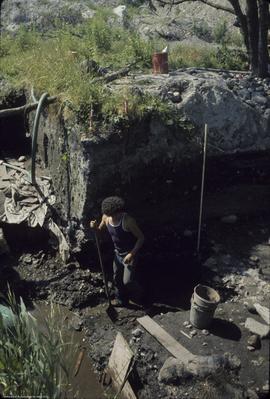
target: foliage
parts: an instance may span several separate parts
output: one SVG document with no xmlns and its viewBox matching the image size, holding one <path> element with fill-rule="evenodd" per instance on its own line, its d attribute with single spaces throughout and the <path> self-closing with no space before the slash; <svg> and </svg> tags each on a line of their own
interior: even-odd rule
<svg viewBox="0 0 270 399">
<path fill-rule="evenodd" d="M 218 65 L 225 69 L 230 69 L 234 70 L 238 68 L 243 71 L 246 68 L 248 61 L 246 54 L 242 51 L 238 49 L 232 49 L 225 45 L 224 45 L 217 49 L 216 58 Z"/>
<path fill-rule="evenodd" d="M 194 20 L 193 23 L 192 30 L 194 35 L 201 39 L 206 40 L 210 40 L 211 38 L 211 30 L 207 23 L 202 21 L 198 21 Z"/>
<path fill-rule="evenodd" d="M 171 52 L 170 59 L 170 66 L 174 69 L 181 67 L 200 67 L 213 68 L 236 69 L 245 69 L 246 63 L 245 53 L 239 49 L 238 50 L 232 49 L 225 45 L 221 46 L 215 48 L 206 46 L 177 45 Z"/>
<path fill-rule="evenodd" d="M 128 96 L 130 115 L 140 117 L 144 113 L 163 111 L 164 105 L 161 101 L 148 96 L 138 96 L 133 93 L 125 93 L 113 94 L 105 84 L 92 80 L 99 75 L 98 68 L 87 70 L 82 66 L 85 61 L 93 61 L 103 70 L 114 71 L 129 64 L 134 64 L 133 71 L 149 72 L 151 65 L 151 54 L 158 48 L 162 48 L 167 44 L 142 39 L 137 32 L 132 32 L 118 25 L 116 16 L 105 8 L 96 8 L 94 18 L 76 26 L 56 22 L 57 29 L 47 32 L 39 33 L 34 27 L 30 29 L 20 28 L 16 35 L 3 34 L 0 46 L 0 70 L 2 75 L 12 82 L 15 87 L 34 88 L 35 93 L 47 92 L 51 95 L 57 95 L 61 103 L 68 106 L 70 112 L 75 113 L 79 121 L 88 124 L 89 113 L 92 106 L 98 119 L 115 121 L 122 118 L 124 97 Z M 217 67 L 226 67 L 226 65 L 239 69 L 243 66 L 237 57 L 234 63 L 230 62 L 230 53 L 227 48 L 221 51 L 205 48 L 178 45 L 169 54 L 170 69 L 175 69 L 188 66 Z M 194 29 L 199 30 L 203 34 L 208 34 L 206 27 L 194 24 Z"/>
<path fill-rule="evenodd" d="M 8 304 L 15 315 L 13 327 L 6 328 L 0 315 L 0 384 L 4 395 L 14 396 L 46 396 L 53 399 L 62 398 L 67 387 L 69 373 L 68 366 L 69 363 L 68 358 L 71 346 L 64 341 L 59 323 L 59 312 L 55 306 L 51 306 L 51 313 L 48 319 L 44 321 L 44 331 L 38 328 L 36 319 L 28 312 L 22 299 L 18 305 L 14 297 L 9 291 Z"/>
<path fill-rule="evenodd" d="M 214 27 L 213 34 L 215 42 L 220 44 L 224 44 L 228 42 L 228 34 L 229 32 L 228 25 L 227 21 L 223 20 L 224 21 L 219 21 L 219 23 Z"/>
<path fill-rule="evenodd" d="M 216 25 L 215 26 L 213 32 L 213 37 L 215 42 L 222 45 L 228 45 L 232 46 L 239 47 L 241 48 L 244 44 L 243 40 L 243 36 L 240 32 L 239 30 L 234 30 L 232 31 L 229 29 L 228 22 L 224 20 L 222 20 Z"/>
</svg>

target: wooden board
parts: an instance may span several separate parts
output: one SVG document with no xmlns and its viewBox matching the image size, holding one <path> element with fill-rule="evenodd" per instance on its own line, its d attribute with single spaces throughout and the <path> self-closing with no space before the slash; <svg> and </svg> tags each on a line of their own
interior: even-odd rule
<svg viewBox="0 0 270 399">
<path fill-rule="evenodd" d="M 148 316 L 143 316 L 145 317 L 138 318 L 137 321 L 155 338 L 167 349 L 167 351 L 171 353 L 174 357 L 179 358 L 184 362 L 188 362 L 196 357 L 190 352 L 175 339 L 162 328 L 161 326 Z"/>
<path fill-rule="evenodd" d="M 132 361 L 133 361 L 134 355 L 124 338 L 122 334 L 118 332 L 110 358 L 108 366 L 108 370 L 110 374 L 114 385 L 117 391 L 121 388 L 126 377 Z M 120 398 L 131 399 L 136 399 L 136 396 L 131 387 L 128 381 L 126 381 L 122 389 Z"/>
</svg>

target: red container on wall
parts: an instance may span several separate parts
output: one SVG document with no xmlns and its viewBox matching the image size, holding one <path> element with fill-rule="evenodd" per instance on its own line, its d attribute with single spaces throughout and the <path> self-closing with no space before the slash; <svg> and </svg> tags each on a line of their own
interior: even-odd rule
<svg viewBox="0 0 270 399">
<path fill-rule="evenodd" d="M 166 52 L 162 53 L 154 53 L 152 56 L 153 73 L 156 74 L 168 74 L 168 53 Z"/>
</svg>

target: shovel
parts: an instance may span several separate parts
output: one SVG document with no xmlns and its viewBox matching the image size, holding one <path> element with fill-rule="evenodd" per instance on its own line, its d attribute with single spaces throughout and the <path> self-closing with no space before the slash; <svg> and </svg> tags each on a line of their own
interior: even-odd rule
<svg viewBox="0 0 270 399">
<path fill-rule="evenodd" d="M 113 306 L 111 302 L 111 299 L 108 286 L 108 282 L 106 276 L 104 267 L 102 259 L 101 252 L 100 248 L 99 241 L 96 231 L 94 232 L 95 236 L 95 240 L 98 253 L 99 261 L 102 272 L 105 291 L 108 301 L 108 307 L 106 310 L 106 312 L 113 323 L 117 318 L 117 312 Z"/>
</svg>

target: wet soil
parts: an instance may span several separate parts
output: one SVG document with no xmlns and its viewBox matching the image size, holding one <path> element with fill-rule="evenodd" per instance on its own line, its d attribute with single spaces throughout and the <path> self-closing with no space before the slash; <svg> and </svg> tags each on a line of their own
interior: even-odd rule
<svg viewBox="0 0 270 399">
<path fill-rule="evenodd" d="M 254 217 L 241 216 L 234 224 L 226 224 L 217 219 L 208 221 L 203 227 L 200 258 L 194 252 L 196 245 L 196 233 L 191 229 L 188 235 L 178 226 L 171 226 L 160 231 L 145 232 L 148 239 L 143 251 L 137 276 L 145 290 L 146 294 L 144 306 L 134 304 L 127 308 L 117 309 L 117 319 L 113 321 L 108 316 L 106 299 L 96 256 L 88 257 L 80 264 L 76 259 L 67 265 L 62 265 L 53 252 L 39 250 L 29 253 L 13 251 L 12 257 L 1 258 L 1 290 L 9 282 L 16 292 L 29 300 L 48 299 L 63 304 L 76 313 L 83 327 L 86 341 L 86 351 L 96 372 L 101 374 L 106 368 L 117 332 L 121 331 L 134 352 L 136 357 L 136 367 L 131 382 L 139 398 L 192 398 L 207 397 L 211 394 L 218 398 L 248 398 L 247 389 L 252 389 L 261 398 L 266 397 L 265 389 L 267 385 L 269 368 L 269 339 L 262 340 L 260 349 L 250 352 L 247 348 L 247 340 L 251 334 L 244 326 L 246 318 L 250 316 L 261 322 L 259 315 L 251 315 L 248 310 L 248 304 L 258 302 L 265 306 L 269 306 L 270 291 L 269 287 L 270 249 L 268 242 L 270 234 L 269 224 L 270 218 L 269 213 Z M 132 333 L 139 325 L 136 319 L 146 314 L 151 316 L 192 353 L 201 355 L 218 354 L 229 352 L 238 356 L 241 361 L 240 373 L 224 374 L 213 379 L 186 381 L 183 385 L 173 386 L 165 385 L 158 382 L 158 372 L 170 354 L 145 331 L 138 339 Z M 190 300 L 195 285 L 200 282 L 209 285 L 217 290 L 222 297 L 208 335 L 203 335 L 201 331 L 193 328 L 197 333 L 192 339 L 188 339 L 181 331 L 189 335 L 191 330 L 182 324 L 189 319 Z M 111 249 L 108 243 L 104 242 L 105 264 L 110 275 Z M 223 387 L 223 394 L 218 391 L 218 385 Z"/>
</svg>

